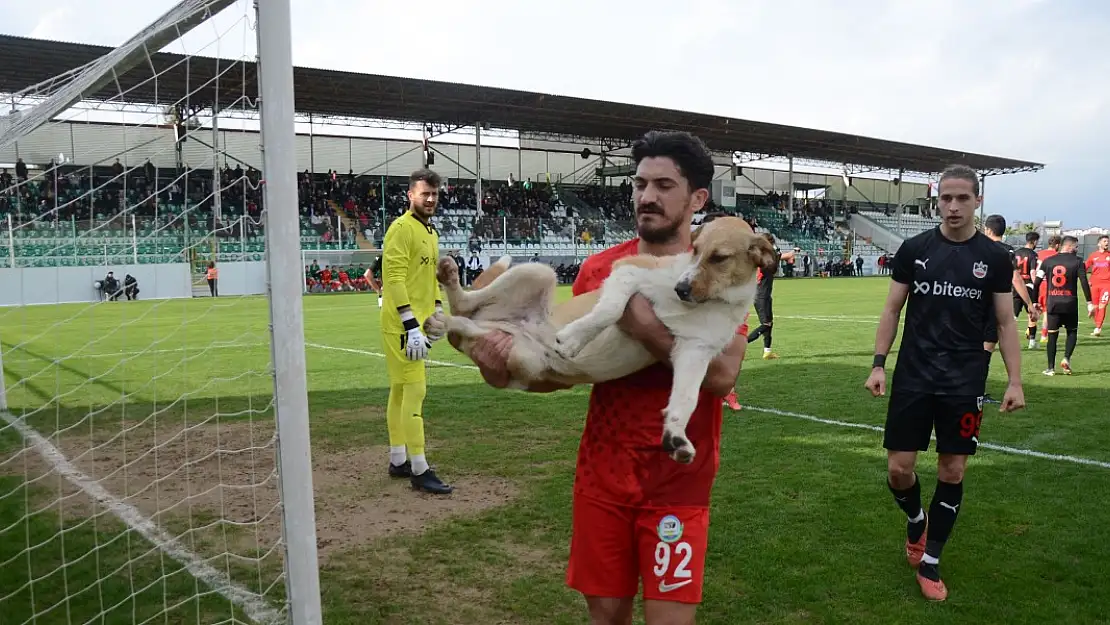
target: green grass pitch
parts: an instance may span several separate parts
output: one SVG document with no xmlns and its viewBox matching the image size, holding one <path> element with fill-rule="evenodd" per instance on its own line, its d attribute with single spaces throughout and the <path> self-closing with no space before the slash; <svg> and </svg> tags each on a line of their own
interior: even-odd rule
<svg viewBox="0 0 1110 625">
<path fill-rule="evenodd" d="M 725 412 L 721 469 L 715 486 L 704 598 L 699 624 L 770 623 L 1107 623 L 1110 589 L 1105 572 L 1110 543 L 1110 338 L 1094 339 L 1084 318 L 1072 376 L 1045 377 L 1044 348 L 1022 351 L 1027 410 L 1005 415 L 988 405 L 981 440 L 1011 449 L 984 449 L 969 464 L 963 508 L 940 567 L 952 592 L 945 605 L 926 604 L 902 555 L 905 520 L 885 487 L 885 453 L 874 427 L 882 425 L 886 403 L 863 390 L 887 279 L 779 280 L 776 284 L 775 362 L 760 359 L 759 343 L 753 344 L 737 385 L 744 410 Z M 545 625 L 585 622 L 584 605 L 562 582 L 569 541 L 572 470 L 589 389 L 537 396 L 491 389 L 445 341 L 432 350 L 425 415 L 430 461 L 459 490 L 448 500 L 419 495 L 384 474 L 386 381 L 373 295 L 306 296 L 305 327 L 323 603 L 328 625 L 510 623 Z M 75 468 L 155 523 L 205 564 L 280 610 L 284 599 L 273 464 L 273 413 L 266 299 L 230 298 L 33 307 L 0 310 L 0 339 L 9 410 L 65 454 Z M 246 623 L 245 612 L 48 468 L 14 427 L 0 421 L 0 623 Z M 931 497 L 936 456 L 930 451 L 918 463 L 926 502 Z M 988 389 L 999 398 L 1006 382 L 1002 358 L 996 353 Z"/>
</svg>

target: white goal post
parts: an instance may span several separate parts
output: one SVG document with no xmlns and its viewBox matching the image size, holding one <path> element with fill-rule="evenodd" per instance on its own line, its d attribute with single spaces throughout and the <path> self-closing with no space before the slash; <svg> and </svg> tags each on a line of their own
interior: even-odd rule
<svg viewBox="0 0 1110 625">
<path fill-rule="evenodd" d="M 322 620 L 309 423 L 303 304 L 304 276 L 296 164 L 290 0 L 183 0 L 113 51 L 13 93 L 0 93 L 0 162 L 26 162 L 28 175 L 2 184 L 8 216 L 0 252 L 0 270 L 8 287 L 0 297 L 0 621 L 7 625 L 171 622 L 318 625 Z M 265 283 L 265 310 L 257 296 L 219 294 L 217 284 L 249 279 Z M 208 280 L 203 298 L 191 297 L 196 275 Z"/>
</svg>

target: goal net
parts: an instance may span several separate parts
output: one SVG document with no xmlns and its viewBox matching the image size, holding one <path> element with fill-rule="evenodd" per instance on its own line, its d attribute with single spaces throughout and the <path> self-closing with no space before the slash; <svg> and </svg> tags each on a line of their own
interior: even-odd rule
<svg viewBox="0 0 1110 625">
<path fill-rule="evenodd" d="M 66 57 L 82 64 L 0 97 L 15 110 L 0 120 L 0 159 L 14 176 L 0 187 L 0 281 L 0 622 L 15 625 L 46 623 L 320 623 L 319 591 L 309 438 L 300 273 L 302 220 L 297 200 L 289 0 L 183 0 L 116 50 L 76 47 Z"/>
</svg>

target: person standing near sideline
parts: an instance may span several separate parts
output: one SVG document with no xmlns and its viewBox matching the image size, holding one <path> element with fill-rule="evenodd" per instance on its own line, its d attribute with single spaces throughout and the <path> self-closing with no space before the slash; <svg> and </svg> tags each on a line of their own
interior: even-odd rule
<svg viewBox="0 0 1110 625">
<path fill-rule="evenodd" d="M 999 341 L 1009 380 L 1000 408 L 1005 413 L 1025 407 L 1021 375 L 1020 345 L 1012 312 L 1013 263 L 1008 252 L 976 229 L 973 217 L 982 201 L 977 171 L 957 164 L 942 171 L 938 188 L 938 205 L 942 223 L 903 242 L 891 263 L 892 280 L 876 334 L 873 366 L 864 387 L 875 397 L 886 395 L 885 361 L 896 336 L 903 306 L 907 310 L 883 433 L 888 459 L 887 487 L 907 519 L 905 553 L 923 595 L 929 600 L 944 601 L 949 592 L 939 572 L 939 561 L 964 501 L 963 480 L 969 457 L 976 453 L 979 442 L 988 353 L 983 350 L 990 315 L 997 318 Z M 928 511 L 922 507 L 921 486 L 915 470 L 918 452 L 928 450 L 934 428 L 937 441 L 937 482 Z"/>
<path fill-rule="evenodd" d="M 206 279 L 210 289 L 210 294 L 213 298 L 218 296 L 218 270 L 215 265 L 214 261 L 209 261 L 206 270 Z"/>
<path fill-rule="evenodd" d="M 442 310 L 440 289 L 435 275 L 438 258 L 438 235 L 431 220 L 436 211 L 441 180 L 439 175 L 428 169 L 420 169 L 410 174 L 408 194 L 410 208 L 391 223 L 384 237 L 382 255 L 382 295 L 381 322 L 382 342 L 390 384 L 387 412 L 387 424 L 390 446 L 388 474 L 392 477 L 409 478 L 413 488 L 435 494 L 450 494 L 454 489 L 439 478 L 426 460 L 424 423 L 422 410 L 426 392 L 425 362 L 433 341 L 442 338 L 425 336 L 421 325 L 430 315 Z"/>
<path fill-rule="evenodd" d="M 1059 253 L 1052 256 L 1039 266 L 1036 273 L 1035 289 L 1046 282 L 1046 324 L 1049 334 L 1046 352 L 1049 367 L 1042 373 L 1048 376 L 1054 376 L 1059 328 L 1064 327 L 1067 334 L 1064 358 L 1060 364 L 1062 371 L 1069 376 L 1072 372 L 1071 361 L 1077 343 L 1079 311 L 1078 291 L 1081 286 L 1087 301 L 1088 316 L 1094 316 L 1095 306 L 1084 263 L 1077 255 L 1078 239 L 1069 235 L 1063 237 Z"/>
</svg>

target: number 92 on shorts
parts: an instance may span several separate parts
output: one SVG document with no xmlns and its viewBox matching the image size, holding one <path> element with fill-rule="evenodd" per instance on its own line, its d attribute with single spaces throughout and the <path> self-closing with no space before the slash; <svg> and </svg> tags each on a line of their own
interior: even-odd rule
<svg viewBox="0 0 1110 625">
<path fill-rule="evenodd" d="M 646 509 L 613 504 L 576 493 L 574 497 L 571 550 L 566 579 L 570 587 L 586 595 L 619 598 L 635 596 L 642 579 L 644 599 L 699 604 L 702 596 L 703 572 L 708 535 L 709 512 L 707 508 L 685 507 Z"/>
</svg>

